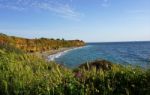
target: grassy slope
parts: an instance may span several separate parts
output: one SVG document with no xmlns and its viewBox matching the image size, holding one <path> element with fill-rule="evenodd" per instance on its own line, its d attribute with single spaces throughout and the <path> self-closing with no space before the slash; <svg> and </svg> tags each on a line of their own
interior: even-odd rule
<svg viewBox="0 0 150 95">
<path fill-rule="evenodd" d="M 70 71 L 54 63 L 49 63 L 45 61 L 34 56 L 31 56 L 23 53 L 15 48 L 11 47 L 7 46 L 7 48 L 3 48 L 5 47 L 2 45 L 0 47 L 0 95 L 19 95 L 17 94 L 24 95 L 32 95 L 47 94 L 52 93 L 54 89 L 53 88 L 60 84 L 62 79 L 65 75 L 70 74 Z M 61 78 L 62 73 L 61 72 L 65 73 L 63 77 L 62 76 Z"/>
</svg>

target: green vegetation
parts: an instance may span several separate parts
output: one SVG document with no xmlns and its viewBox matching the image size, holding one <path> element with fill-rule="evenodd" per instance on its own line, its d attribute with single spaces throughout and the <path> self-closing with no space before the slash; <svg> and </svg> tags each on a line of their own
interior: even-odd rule
<svg viewBox="0 0 150 95">
<path fill-rule="evenodd" d="M 37 57 L 32 55 L 29 55 L 19 49 L 15 48 L 15 46 L 8 44 L 1 43 L 0 46 L 0 95 L 150 95 L 150 70 L 145 70 L 139 67 L 134 68 L 129 66 L 129 67 L 125 66 L 112 64 L 112 63 L 104 60 L 92 62 L 88 64 L 84 64 L 74 70 L 66 68 L 53 62 L 48 62 L 43 59 Z"/>
<path fill-rule="evenodd" d="M 44 51 L 57 49 L 65 47 L 77 47 L 85 45 L 85 43 L 83 41 L 79 40 L 67 40 L 61 39 L 63 40 L 57 39 L 56 40 L 54 39 L 43 38 L 37 39 L 31 39 L 16 37 L 12 36 L 8 36 L 4 34 L 0 34 L 0 43 L 6 43 L 11 45 L 24 51 L 29 52 L 42 52 Z"/>
</svg>

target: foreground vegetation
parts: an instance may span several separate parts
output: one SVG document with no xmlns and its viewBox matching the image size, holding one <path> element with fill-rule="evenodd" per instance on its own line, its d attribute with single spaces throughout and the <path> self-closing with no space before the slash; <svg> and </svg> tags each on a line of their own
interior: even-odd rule
<svg viewBox="0 0 150 95">
<path fill-rule="evenodd" d="M 150 70 L 143 70 L 142 68 L 124 67 L 125 66 L 111 64 L 110 62 L 104 60 L 82 65 L 80 67 L 73 70 L 69 69 L 66 68 L 53 62 L 47 62 L 44 60 L 34 56 L 28 55 L 20 50 L 12 46 L 5 44 L 0 44 L 0 95 L 150 95 Z"/>
</svg>

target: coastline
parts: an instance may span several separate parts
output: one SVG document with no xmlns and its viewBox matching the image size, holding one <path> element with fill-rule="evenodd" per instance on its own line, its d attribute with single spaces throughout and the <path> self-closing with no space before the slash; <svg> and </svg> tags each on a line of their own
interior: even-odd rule
<svg viewBox="0 0 150 95">
<path fill-rule="evenodd" d="M 30 54 L 36 55 L 38 57 L 43 58 L 48 61 L 54 61 L 55 58 L 57 58 L 63 54 L 67 52 L 75 49 L 81 48 L 84 46 L 79 46 L 81 47 L 72 47 L 64 48 L 60 48 L 56 50 L 51 50 L 42 52 L 38 52 L 32 53 Z"/>
<path fill-rule="evenodd" d="M 64 48 L 55 52 L 55 53 L 48 55 L 47 58 L 48 61 L 55 61 L 55 59 L 70 51 L 81 48 L 84 46 L 79 46 L 81 47 L 76 47 Z"/>
</svg>

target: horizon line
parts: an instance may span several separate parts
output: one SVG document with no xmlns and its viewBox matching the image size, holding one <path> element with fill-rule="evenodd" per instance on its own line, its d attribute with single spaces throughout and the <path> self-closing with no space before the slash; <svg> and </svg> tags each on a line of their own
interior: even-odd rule
<svg viewBox="0 0 150 95">
<path fill-rule="evenodd" d="M 132 40 L 128 41 L 101 41 L 89 42 L 84 42 L 87 43 L 122 43 L 135 42 L 150 42 L 150 40 L 141 40 L 133 41 L 135 40 Z"/>
</svg>

